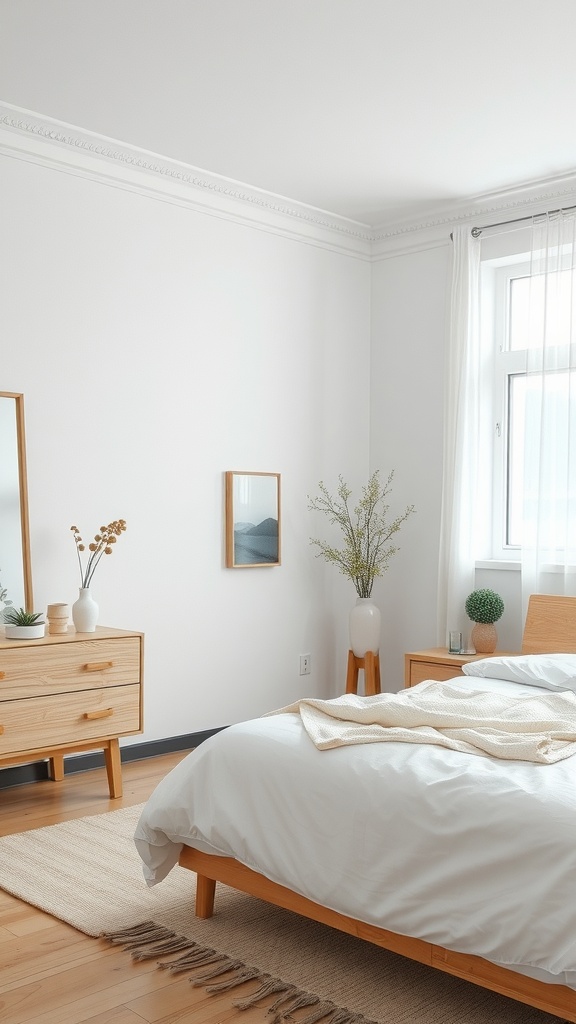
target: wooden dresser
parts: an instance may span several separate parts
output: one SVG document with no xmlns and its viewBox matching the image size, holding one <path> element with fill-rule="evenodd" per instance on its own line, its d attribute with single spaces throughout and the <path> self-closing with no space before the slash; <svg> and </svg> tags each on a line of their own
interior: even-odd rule
<svg viewBox="0 0 576 1024">
<path fill-rule="evenodd" d="M 493 656 L 509 656 L 515 652 L 495 651 L 493 655 L 481 654 L 449 654 L 446 648 L 432 648 L 405 654 L 405 675 L 404 686 L 409 687 L 430 679 L 442 681 L 462 675 L 462 666 L 471 661 L 484 659 Z"/>
<path fill-rule="evenodd" d="M 104 751 L 110 796 L 115 798 L 123 795 L 118 737 L 143 732 L 142 680 L 143 676 L 143 633 L 100 627 L 93 633 L 77 633 L 71 626 L 66 634 L 46 636 L 37 640 L 8 640 L 0 635 L 0 767 L 49 758 L 51 778 L 60 782 L 64 776 L 64 755 L 98 748 Z"/>
</svg>

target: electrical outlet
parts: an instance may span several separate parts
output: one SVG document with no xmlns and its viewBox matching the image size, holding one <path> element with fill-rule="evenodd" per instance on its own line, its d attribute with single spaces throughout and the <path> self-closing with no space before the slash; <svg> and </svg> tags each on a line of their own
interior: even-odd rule
<svg viewBox="0 0 576 1024">
<path fill-rule="evenodd" d="M 311 670 L 311 654 L 301 654 L 300 657 L 300 675 L 306 675 L 310 674 Z"/>
</svg>

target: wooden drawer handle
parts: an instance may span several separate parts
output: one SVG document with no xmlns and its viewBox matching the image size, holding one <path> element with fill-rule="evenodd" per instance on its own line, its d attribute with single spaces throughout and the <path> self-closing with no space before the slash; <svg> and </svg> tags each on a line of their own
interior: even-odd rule
<svg viewBox="0 0 576 1024">
<path fill-rule="evenodd" d="M 110 717 L 114 714 L 113 708 L 107 708 L 101 710 L 90 712 L 84 712 L 83 719 L 90 720 L 100 719 Z"/>
<path fill-rule="evenodd" d="M 106 662 L 88 663 L 83 666 L 84 670 L 88 672 L 98 672 L 113 667 L 113 661 L 104 661 Z"/>
</svg>

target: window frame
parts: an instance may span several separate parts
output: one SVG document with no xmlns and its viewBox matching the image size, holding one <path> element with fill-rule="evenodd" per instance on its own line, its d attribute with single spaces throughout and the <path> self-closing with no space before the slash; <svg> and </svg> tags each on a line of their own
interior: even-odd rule
<svg viewBox="0 0 576 1024">
<path fill-rule="evenodd" d="M 509 543 L 507 535 L 509 512 L 509 481 L 508 477 L 510 432 L 510 381 L 516 375 L 531 372 L 530 348 L 512 350 L 510 346 L 510 310 L 511 281 L 516 278 L 529 276 L 531 260 L 529 245 L 518 240 L 519 234 L 516 240 L 505 240 L 498 252 L 488 246 L 482 256 L 480 272 L 480 313 L 481 349 L 487 383 L 482 394 L 488 396 L 489 413 L 486 417 L 492 428 L 492 438 L 485 432 L 484 440 L 490 451 L 492 462 L 490 477 L 491 489 L 486 501 L 485 514 L 490 517 L 490 528 L 487 532 L 489 551 L 481 553 L 479 558 L 508 563 L 520 557 L 521 545 Z M 550 371 L 570 368 L 574 342 L 550 348 Z M 552 555 L 551 566 L 556 562 Z"/>
<path fill-rule="evenodd" d="M 527 350 L 511 350 L 509 344 L 511 311 L 510 306 L 510 282 L 515 278 L 528 276 L 530 262 L 530 252 L 515 253 L 482 260 L 480 276 L 481 344 L 482 357 L 487 369 L 486 379 L 490 382 L 491 410 L 488 418 L 492 428 L 492 436 L 485 441 L 491 445 L 492 470 L 491 474 L 492 488 L 485 513 L 490 516 L 490 551 L 485 556 L 493 560 L 518 560 L 521 545 L 509 543 L 508 536 L 509 504 L 509 463 L 508 452 L 510 432 L 510 380 L 514 375 L 525 374 L 527 369 Z"/>
</svg>

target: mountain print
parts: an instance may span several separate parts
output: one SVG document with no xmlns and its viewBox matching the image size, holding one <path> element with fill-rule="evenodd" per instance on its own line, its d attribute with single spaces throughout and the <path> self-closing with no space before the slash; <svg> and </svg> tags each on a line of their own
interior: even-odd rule
<svg viewBox="0 0 576 1024">
<path fill-rule="evenodd" d="M 234 560 L 236 565 L 265 564 L 275 563 L 279 561 L 278 530 L 278 520 L 269 517 L 258 524 L 240 522 L 234 524 Z"/>
</svg>

